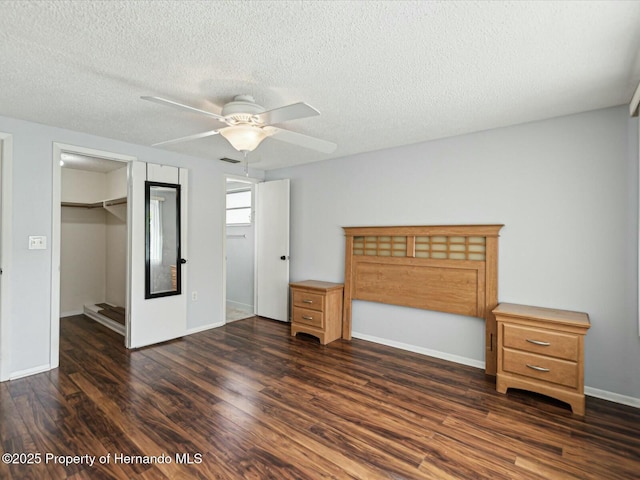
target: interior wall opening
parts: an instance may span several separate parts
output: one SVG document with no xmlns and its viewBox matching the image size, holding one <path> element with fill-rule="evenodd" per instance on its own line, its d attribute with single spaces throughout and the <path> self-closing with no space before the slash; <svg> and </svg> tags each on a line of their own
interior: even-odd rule
<svg viewBox="0 0 640 480">
<path fill-rule="evenodd" d="M 226 218 L 225 222 L 226 250 L 225 258 L 226 268 L 226 314 L 225 318 L 227 323 L 251 317 L 255 315 L 255 253 L 256 249 L 255 226 L 255 181 L 233 177 L 226 177 Z"/>
<path fill-rule="evenodd" d="M 124 337 L 126 333 L 128 231 L 127 212 L 128 179 L 126 162 L 62 150 L 59 159 L 61 168 L 60 183 L 60 320 L 79 316 L 98 322 Z"/>
</svg>

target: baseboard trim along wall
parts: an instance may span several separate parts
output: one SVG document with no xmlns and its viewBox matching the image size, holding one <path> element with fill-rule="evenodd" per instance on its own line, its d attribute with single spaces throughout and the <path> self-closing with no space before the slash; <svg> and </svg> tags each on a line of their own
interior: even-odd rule
<svg viewBox="0 0 640 480">
<path fill-rule="evenodd" d="M 356 332 L 352 332 L 352 337 L 392 347 L 449 361 L 460 364 L 482 369 L 486 368 L 484 362 L 438 351 L 377 337 Z M 640 399 L 590 387 L 586 386 L 584 389 L 585 395 L 637 408 L 640 408 Z"/>
<path fill-rule="evenodd" d="M 190 329 L 187 330 L 186 335 L 189 335 L 201 332 L 215 328 L 217 328 L 225 325 L 227 323 L 223 322 L 219 322 L 211 324 L 210 324 L 203 326 L 197 327 Z"/>
<path fill-rule="evenodd" d="M 230 307 L 240 309 L 246 311 L 253 312 L 254 310 L 254 305 L 251 305 L 233 301 L 231 300 L 226 300 L 227 306 L 228 309 Z"/>
<path fill-rule="evenodd" d="M 611 392 L 590 387 L 586 386 L 585 385 L 584 390 L 585 395 L 586 395 L 633 407 L 640 408 L 640 399 Z"/>
<path fill-rule="evenodd" d="M 485 368 L 485 363 L 477 360 L 450 354 L 438 351 L 399 342 L 356 332 L 352 332 L 352 337 L 397 348 L 408 351 L 425 355 L 465 365 L 483 369 Z"/>
<path fill-rule="evenodd" d="M 15 372 L 11 374 L 9 380 L 14 380 L 33 375 L 45 372 L 51 370 L 51 366 L 48 364 L 42 365 L 28 369 L 23 370 Z"/>
</svg>

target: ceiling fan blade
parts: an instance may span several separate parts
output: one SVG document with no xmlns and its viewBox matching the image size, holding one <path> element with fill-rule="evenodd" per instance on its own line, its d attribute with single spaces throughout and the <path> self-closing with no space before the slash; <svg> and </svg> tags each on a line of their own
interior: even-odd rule
<svg viewBox="0 0 640 480">
<path fill-rule="evenodd" d="M 334 152 L 337 147 L 335 143 L 288 130 L 275 127 L 270 127 L 272 138 L 289 143 L 328 154 Z"/>
<path fill-rule="evenodd" d="M 200 133 L 179 138 L 175 139 L 152 144 L 152 146 L 156 146 L 165 145 L 182 142 L 206 137 L 218 134 L 220 132 L 217 130 L 213 130 Z"/>
<path fill-rule="evenodd" d="M 163 105 L 167 105 L 176 108 L 206 115 L 214 118 L 224 123 L 224 117 L 220 115 L 183 104 L 159 97 L 151 96 L 140 96 L 141 99 L 149 101 Z"/>
<path fill-rule="evenodd" d="M 257 115 L 260 121 L 267 125 L 276 124 L 290 120 L 303 118 L 320 115 L 320 112 L 311 106 L 303 102 L 289 105 L 270 110 Z"/>
</svg>

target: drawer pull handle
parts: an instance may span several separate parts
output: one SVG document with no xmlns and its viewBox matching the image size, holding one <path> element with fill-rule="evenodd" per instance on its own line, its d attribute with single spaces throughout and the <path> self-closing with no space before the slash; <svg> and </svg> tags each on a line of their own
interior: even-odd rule
<svg viewBox="0 0 640 480">
<path fill-rule="evenodd" d="M 303 315 L 302 318 L 306 320 L 313 320 L 313 318 L 314 317 L 310 316 Z"/>
<path fill-rule="evenodd" d="M 526 339 L 527 342 L 537 345 L 542 346 L 550 346 L 550 343 L 548 342 L 540 341 L 536 340 Z"/>
<path fill-rule="evenodd" d="M 314 301 L 310 300 L 304 299 L 306 300 L 302 300 L 302 303 L 308 304 L 312 304 L 313 302 Z"/>
<path fill-rule="evenodd" d="M 549 372 L 550 370 L 550 369 L 534 365 L 526 364 L 526 366 L 534 370 L 544 372 Z"/>
</svg>

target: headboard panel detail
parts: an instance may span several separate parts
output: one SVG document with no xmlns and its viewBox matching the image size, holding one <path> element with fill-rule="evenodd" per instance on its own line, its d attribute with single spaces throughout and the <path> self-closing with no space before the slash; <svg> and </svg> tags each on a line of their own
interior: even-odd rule
<svg viewBox="0 0 640 480">
<path fill-rule="evenodd" d="M 343 339 L 351 339 L 351 308 L 353 299 L 384 303 L 484 318 L 486 329 L 486 373 L 494 375 L 496 371 L 497 354 L 496 345 L 497 336 L 495 318 L 491 312 L 497 305 L 497 279 L 498 235 L 502 225 L 447 225 L 441 226 L 423 226 L 343 227 L 346 239 L 345 260 L 345 282 L 343 320 Z"/>
</svg>

